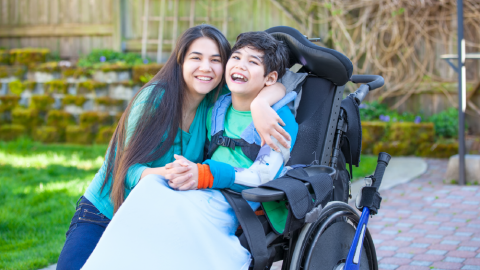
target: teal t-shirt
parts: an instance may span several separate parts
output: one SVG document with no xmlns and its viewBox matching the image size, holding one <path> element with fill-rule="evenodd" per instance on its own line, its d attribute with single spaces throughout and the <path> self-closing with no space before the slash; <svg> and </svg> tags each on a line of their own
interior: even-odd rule
<svg viewBox="0 0 480 270">
<path fill-rule="evenodd" d="M 138 183 L 144 170 L 147 168 L 162 167 L 169 163 L 175 161 L 174 154 L 184 155 L 188 160 L 197 163 L 201 163 L 203 159 L 204 144 L 206 139 L 206 130 L 205 123 L 207 116 L 208 107 L 212 104 L 208 101 L 213 100 L 208 97 L 203 100 L 198 107 L 193 121 L 187 133 L 179 128 L 173 144 L 166 154 L 159 159 L 148 163 L 134 165 L 129 168 L 125 180 L 125 193 L 127 197 L 131 191 Z M 101 193 L 101 190 L 105 177 L 107 166 L 106 160 L 87 189 L 84 195 L 100 212 L 110 219 L 113 217 L 113 203 L 110 197 L 111 177 Z M 127 136 L 126 141 L 128 146 L 129 138 L 133 135 L 137 123 L 144 112 L 143 109 L 147 102 L 150 94 L 154 88 L 154 85 L 143 88 L 135 99 L 128 118 L 128 124 L 126 128 Z M 162 138 L 150 138 L 152 142 L 159 145 L 163 142 Z M 229 92 L 226 86 L 222 89 L 222 93 Z M 161 106 L 161 99 L 158 99 L 158 106 Z"/>
</svg>

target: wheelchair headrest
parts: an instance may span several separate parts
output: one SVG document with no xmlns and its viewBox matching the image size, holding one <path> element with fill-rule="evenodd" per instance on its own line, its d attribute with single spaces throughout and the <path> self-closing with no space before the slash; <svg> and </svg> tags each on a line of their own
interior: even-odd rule
<svg viewBox="0 0 480 270">
<path fill-rule="evenodd" d="M 344 85 L 349 81 L 353 71 L 353 66 L 351 61 L 346 56 L 339 52 L 331 49 L 318 46 L 309 41 L 308 39 L 297 30 L 293 28 L 285 26 L 277 26 L 265 30 L 277 39 L 283 41 L 287 46 L 289 50 L 291 67 L 296 63 L 303 65 L 305 70 L 321 78 L 323 78 L 339 86 Z"/>
</svg>

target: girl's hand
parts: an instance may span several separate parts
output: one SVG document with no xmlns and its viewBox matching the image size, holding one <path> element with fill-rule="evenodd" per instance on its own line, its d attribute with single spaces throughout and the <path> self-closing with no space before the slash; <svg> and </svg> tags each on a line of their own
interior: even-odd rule
<svg viewBox="0 0 480 270">
<path fill-rule="evenodd" d="M 259 134 L 261 138 L 261 147 L 266 143 L 275 151 L 280 151 L 279 147 L 274 144 L 270 136 L 272 136 L 278 140 L 286 149 L 290 147 L 286 140 L 291 141 L 291 136 L 280 126 L 285 126 L 285 124 L 275 111 L 270 107 L 269 103 L 265 100 L 257 98 L 252 102 L 250 107 L 253 121 L 256 129 Z"/>
<path fill-rule="evenodd" d="M 182 156 L 178 155 L 174 155 L 176 161 L 168 164 L 164 167 L 168 170 L 165 178 L 169 180 L 168 185 L 174 189 L 183 191 L 188 190 L 192 190 L 197 189 L 198 185 L 198 169 L 197 164 L 191 162 Z"/>
</svg>

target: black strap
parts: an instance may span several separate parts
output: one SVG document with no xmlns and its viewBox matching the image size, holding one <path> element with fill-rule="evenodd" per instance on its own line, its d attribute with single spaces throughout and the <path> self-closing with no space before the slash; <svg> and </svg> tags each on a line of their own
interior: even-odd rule
<svg viewBox="0 0 480 270">
<path fill-rule="evenodd" d="M 303 182 L 294 178 L 284 176 L 273 181 L 270 181 L 258 187 L 265 187 L 283 191 L 287 197 L 290 208 L 293 215 L 296 219 L 303 219 L 308 212 L 313 208 L 313 203 L 312 198 L 307 188 Z"/>
<path fill-rule="evenodd" d="M 315 202 L 314 207 L 318 206 L 321 202 L 323 207 L 330 200 L 330 196 L 333 190 L 333 180 L 328 173 L 321 173 L 310 176 L 307 173 L 304 168 L 298 168 L 296 169 L 290 170 L 285 174 L 288 176 L 297 179 L 301 181 L 310 183 L 315 195 Z"/>
<path fill-rule="evenodd" d="M 363 207 L 369 207 L 370 210 L 372 215 L 378 214 L 377 213 L 380 208 L 380 206 L 382 198 L 378 192 L 376 187 L 367 186 L 362 188 L 362 196 L 360 204 Z"/>
<path fill-rule="evenodd" d="M 345 138 L 348 144 L 349 154 L 349 165 L 350 173 L 349 171 L 350 179 L 353 179 L 353 176 L 352 161 L 351 147 L 349 139 L 344 133 L 343 138 Z"/>
<path fill-rule="evenodd" d="M 222 130 L 211 137 L 211 141 L 209 142 L 208 151 L 207 157 L 210 158 L 219 146 L 229 147 L 234 151 L 236 146 L 240 146 L 242 148 L 242 152 L 250 159 L 254 162 L 261 147 L 255 143 L 251 144 L 242 139 L 234 139 L 223 135 L 224 131 Z"/>
<path fill-rule="evenodd" d="M 267 249 L 266 238 L 263 226 L 248 203 L 241 195 L 235 194 L 226 190 L 220 190 L 234 210 L 246 237 L 253 259 L 253 270 L 261 270 L 266 269 L 270 255 Z"/>
</svg>

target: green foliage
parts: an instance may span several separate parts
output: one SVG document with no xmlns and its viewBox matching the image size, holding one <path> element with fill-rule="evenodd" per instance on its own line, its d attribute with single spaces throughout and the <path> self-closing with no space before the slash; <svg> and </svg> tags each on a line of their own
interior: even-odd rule
<svg viewBox="0 0 480 270">
<path fill-rule="evenodd" d="M 4 64 L 7 65 L 9 64 L 9 54 L 7 50 L 0 49 L 0 64 Z"/>
<path fill-rule="evenodd" d="M 18 102 L 20 99 L 20 97 L 15 95 L 7 95 L 3 96 L 0 96 L 0 112 L 10 111 L 14 109 L 18 104 Z"/>
<path fill-rule="evenodd" d="M 51 106 L 55 101 L 51 96 L 47 95 L 33 95 L 31 98 L 31 103 L 30 107 L 39 111 L 45 111 L 49 110 Z"/>
<path fill-rule="evenodd" d="M 24 84 L 26 89 L 29 90 L 33 91 L 35 88 L 37 84 L 37 82 L 32 80 L 25 80 L 27 81 L 23 81 L 23 85 Z"/>
<path fill-rule="evenodd" d="M 26 87 L 22 82 L 18 80 L 15 80 L 8 83 L 9 89 L 11 93 L 17 95 L 21 95 L 21 94 L 26 88 Z"/>
<path fill-rule="evenodd" d="M 458 131 L 458 110 L 454 108 L 450 108 L 437 114 L 431 116 L 428 120 L 434 123 L 436 135 L 440 137 L 450 138 L 457 137 Z"/>
<path fill-rule="evenodd" d="M 371 153 L 374 145 L 375 143 L 380 141 L 386 132 L 387 128 L 387 123 L 378 121 L 374 121 L 370 122 L 362 121 L 362 153 Z"/>
<path fill-rule="evenodd" d="M 57 127 L 51 126 L 41 126 L 36 129 L 34 133 L 34 139 L 41 142 L 45 143 L 49 143 L 60 142 L 60 137 L 61 139 L 60 133 Z"/>
<path fill-rule="evenodd" d="M 0 140 L 7 141 L 15 140 L 21 136 L 23 136 L 26 134 L 26 130 L 25 126 L 16 124 L 11 124 L 13 125 L 4 125 L 0 126 Z"/>
<path fill-rule="evenodd" d="M 71 125 L 66 127 L 66 143 L 86 145 L 91 144 L 92 144 L 94 138 L 94 134 L 92 130 L 93 129 L 89 127 L 77 126 L 73 126 Z"/>
<path fill-rule="evenodd" d="M 144 63 L 144 61 L 139 54 L 133 53 L 123 53 L 108 49 L 97 49 L 92 51 L 87 55 L 81 57 L 78 61 L 78 66 L 84 68 L 102 68 L 102 66 L 114 64 L 118 65 L 131 66 L 142 64 Z M 148 58 L 145 62 L 149 62 Z"/>
<path fill-rule="evenodd" d="M 87 101 L 86 97 L 82 96 L 68 95 L 66 95 L 63 99 L 62 101 L 63 105 L 70 105 L 83 106 L 83 104 Z"/>
<path fill-rule="evenodd" d="M 392 17 L 394 17 L 398 15 L 402 15 L 405 11 L 405 8 L 400 8 L 400 9 L 393 11 L 392 12 Z"/>
<path fill-rule="evenodd" d="M 38 65 L 35 69 L 36 71 L 49 73 L 60 72 L 60 67 L 58 63 L 59 62 L 48 62 Z"/>
<path fill-rule="evenodd" d="M 92 80 L 86 80 L 88 81 L 81 82 L 79 83 L 78 88 L 78 93 L 81 94 L 85 94 L 92 93 L 97 89 L 105 88 L 108 85 L 105 83 Z"/>
<path fill-rule="evenodd" d="M 111 126 L 106 126 L 100 128 L 95 140 L 96 143 L 99 144 L 108 144 L 110 141 L 115 131 L 115 127 Z"/>
<path fill-rule="evenodd" d="M 108 113 L 98 112 L 85 112 L 81 114 L 80 115 L 80 125 L 81 127 L 90 128 L 98 128 L 98 126 L 102 126 L 110 124 L 111 118 L 109 114 Z"/>
<path fill-rule="evenodd" d="M 15 124 L 21 125 L 25 127 L 26 127 L 29 132 L 32 132 L 33 128 L 41 124 L 42 123 L 42 119 L 40 117 L 38 110 L 31 108 L 15 108 L 12 112 L 12 123 Z"/>
<path fill-rule="evenodd" d="M 47 49 L 37 48 L 22 48 L 20 49 L 14 49 L 10 50 L 10 63 L 15 65 L 23 65 L 27 66 L 32 67 L 39 63 L 43 63 L 46 61 L 47 55 L 51 52 Z"/>
<path fill-rule="evenodd" d="M 47 118 L 46 122 L 48 126 L 52 126 L 65 128 L 65 127 L 69 125 L 74 124 L 74 120 L 72 115 L 69 113 L 64 111 L 58 110 L 49 110 L 46 118 Z"/>
<path fill-rule="evenodd" d="M 144 84 L 151 80 L 155 74 L 156 75 L 163 67 L 163 64 L 162 64 L 150 63 L 152 64 L 138 65 L 133 67 L 132 70 L 132 78 L 135 83 L 142 83 Z"/>
<path fill-rule="evenodd" d="M 84 192 L 102 164 L 107 145 L 83 146 L 44 144 L 23 138 L 10 142 L 0 142 L 0 269 L 40 269 L 57 262 L 65 240 L 65 234 L 75 210 L 75 203 Z"/>
<path fill-rule="evenodd" d="M 419 156 L 423 157 L 444 158 L 448 158 L 452 156 L 453 155 L 458 154 L 458 142 L 451 141 L 451 142 L 445 141 L 447 142 L 439 141 L 441 142 L 431 143 L 423 143 L 417 148 L 416 155 Z"/>
<path fill-rule="evenodd" d="M 90 76 L 90 70 L 86 68 L 77 68 L 74 67 L 70 68 L 66 68 L 62 69 L 62 77 L 65 78 L 73 77 L 74 78 L 86 77 Z"/>
<path fill-rule="evenodd" d="M 44 83 L 46 92 L 51 93 L 66 94 L 68 90 L 68 84 L 65 80 L 61 79 L 57 79 L 59 80 L 52 80 Z"/>
<path fill-rule="evenodd" d="M 111 106 L 117 106 L 122 105 L 124 101 L 123 100 L 113 99 L 109 97 L 100 97 L 95 99 L 95 102 L 100 105 Z"/>
</svg>

